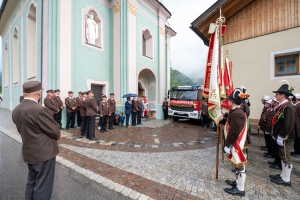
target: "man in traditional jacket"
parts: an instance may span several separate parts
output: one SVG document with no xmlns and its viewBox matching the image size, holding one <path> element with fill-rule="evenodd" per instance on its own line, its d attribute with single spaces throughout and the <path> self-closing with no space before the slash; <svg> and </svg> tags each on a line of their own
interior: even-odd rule
<svg viewBox="0 0 300 200">
<path fill-rule="evenodd" d="M 92 140 L 97 140 L 95 137 L 95 114 L 96 116 L 98 109 L 97 111 L 97 106 L 96 102 L 94 98 L 94 94 L 92 90 L 88 90 L 90 91 L 87 91 L 87 97 L 85 101 L 86 112 L 87 120 L 87 136 L 86 134 L 87 139 Z"/>
<path fill-rule="evenodd" d="M 102 96 L 102 100 L 103 101 L 99 102 L 99 110 L 101 126 L 101 132 L 104 133 L 102 132 L 107 132 L 106 128 L 107 126 L 107 121 L 108 117 L 112 114 L 110 114 L 109 105 L 106 100 L 107 100 L 107 96 L 105 95 Z"/>
<path fill-rule="evenodd" d="M 265 105 L 266 101 L 267 101 L 271 98 L 270 97 L 269 95 L 264 95 L 261 99 L 261 101 L 264 106 L 262 110 L 261 115 L 259 122 L 259 126 L 261 131 L 262 129 L 264 136 L 265 142 L 266 144 L 267 138 L 266 140 L 265 130 L 265 126 L 262 124 L 263 122 L 262 116 L 264 112 L 268 109 Z M 261 150 L 266 151 L 267 151 L 267 145 L 265 146 L 261 146 Z"/>
<path fill-rule="evenodd" d="M 271 110 L 271 107 L 272 99 L 270 99 L 266 101 L 264 105 L 264 111 L 261 116 L 260 123 L 260 129 L 264 131 L 264 135 L 267 151 L 268 152 L 264 154 L 264 157 L 268 158 L 272 158 L 273 157 L 272 148 L 272 142 L 270 126 L 268 130 L 267 129 L 267 120 L 268 114 Z"/>
<path fill-rule="evenodd" d="M 167 120 L 168 118 L 168 103 L 167 98 L 164 98 L 163 105 L 162 106 L 164 115 L 164 119 Z"/>
<path fill-rule="evenodd" d="M 42 84 L 38 81 L 28 81 L 23 84 L 23 88 L 24 100 L 12 111 L 12 118 L 22 139 L 22 153 L 24 161 L 28 166 L 28 173 L 25 197 L 24 199 L 42 199 L 47 200 L 51 199 L 55 173 L 56 157 L 58 155 L 59 151 L 57 140 L 61 139 L 61 134 L 59 128 L 59 124 L 57 124 L 46 107 L 41 106 L 38 102 L 42 94 Z"/>
<path fill-rule="evenodd" d="M 80 108 L 79 101 L 81 100 L 82 96 L 82 92 L 80 92 L 82 91 L 78 92 L 78 97 L 76 97 L 77 101 L 77 106 L 76 110 L 77 114 L 76 113 L 77 122 L 77 126 L 81 127 L 81 121 Z"/>
<path fill-rule="evenodd" d="M 86 114 L 86 109 L 85 102 L 87 95 L 86 91 L 85 93 L 84 91 L 82 94 L 82 97 L 79 102 L 80 108 L 81 124 L 81 134 L 82 136 L 86 135 L 86 126 L 87 122 L 86 117 L 87 119 Z"/>
<path fill-rule="evenodd" d="M 46 108 L 48 108 L 51 114 L 52 115 L 54 120 L 56 119 L 56 115 L 59 111 L 59 107 L 57 103 L 54 99 L 53 97 L 53 93 L 54 93 L 52 89 L 48 90 L 47 91 L 47 95 L 44 100 L 44 104 Z"/>
<path fill-rule="evenodd" d="M 291 156 L 296 157 L 300 157 L 300 133 L 298 132 L 295 138 L 294 143 L 294 152 L 291 153 Z M 300 125 L 300 93 L 296 93 L 294 96 L 295 100 L 294 106 L 295 106 L 297 111 L 298 117 L 298 119 L 296 119 Z"/>
<path fill-rule="evenodd" d="M 132 104 L 132 126 L 136 126 L 137 119 L 138 105 L 137 98 L 135 97 L 133 97 Z"/>
<path fill-rule="evenodd" d="M 140 99 L 141 98 L 137 98 L 137 104 L 138 108 L 137 113 L 137 125 L 142 125 L 141 118 L 142 120 L 143 105 Z"/>
<path fill-rule="evenodd" d="M 279 106 L 276 109 L 276 113 L 272 120 L 273 130 L 273 136 L 276 140 L 278 145 L 279 155 L 281 159 L 282 163 L 282 173 L 275 175 L 270 175 L 271 181 L 272 182 L 280 185 L 291 186 L 291 182 L 290 177 L 292 169 L 292 161 L 290 155 L 290 151 L 291 145 L 299 128 L 297 123 L 295 119 L 298 117 L 295 106 L 293 106 L 291 102 L 287 101 L 289 96 L 293 96 L 291 92 L 288 84 L 284 84 L 276 91 L 272 91 L 276 94 L 276 98 L 279 102 Z"/>
<path fill-rule="evenodd" d="M 267 122 L 266 131 L 271 133 L 272 148 L 272 152 L 274 156 L 274 161 L 268 161 L 268 164 L 270 164 L 270 168 L 277 169 L 281 170 L 282 169 L 281 160 L 279 156 L 278 147 L 276 140 L 274 140 L 273 133 L 272 128 L 273 130 L 272 124 L 272 120 L 274 116 L 276 113 L 275 109 L 278 107 L 279 103 L 275 97 L 272 99 L 271 108 L 271 109 L 267 116 Z"/>
<path fill-rule="evenodd" d="M 74 128 L 75 120 L 77 105 L 78 104 L 77 99 L 73 97 L 73 91 L 69 91 L 68 93 L 68 97 L 66 98 L 65 99 L 66 108 L 67 116 L 66 130 L 68 130 L 70 128 Z"/>
<path fill-rule="evenodd" d="M 225 126 L 225 136 L 226 138 L 225 143 L 224 150 L 228 155 L 227 159 L 232 166 L 236 169 L 236 181 L 232 181 L 226 180 L 226 183 L 232 186 L 232 188 L 226 188 L 225 191 L 226 192 L 233 195 L 245 196 L 245 191 L 244 187 L 246 176 L 245 165 L 247 162 L 246 156 L 245 154 L 246 152 L 244 148 L 247 137 L 247 116 L 243 109 L 242 109 L 240 104 L 244 102 L 243 98 L 247 97 L 246 92 L 246 88 L 242 87 L 244 88 L 239 88 L 235 89 L 232 93 L 227 99 L 229 105 L 231 109 L 227 118 Z"/>
<path fill-rule="evenodd" d="M 109 105 L 109 111 L 111 114 L 109 118 L 109 129 L 112 130 L 113 130 L 113 123 L 115 118 L 116 106 L 116 102 L 114 98 L 114 93 L 112 93 L 111 92 L 110 97 L 107 102 Z"/>
<path fill-rule="evenodd" d="M 202 105 L 201 107 L 202 111 L 201 112 L 201 116 L 202 120 L 201 121 L 202 127 L 204 127 L 206 123 L 208 129 L 209 127 L 209 123 L 208 119 L 209 121 L 208 110 L 207 100 L 206 99 L 202 101 Z"/>
<path fill-rule="evenodd" d="M 54 93 L 53 97 L 59 107 L 59 111 L 56 115 L 56 117 L 55 121 L 60 124 L 60 129 L 63 130 L 61 121 L 62 117 L 62 111 L 64 107 L 63 103 L 59 95 L 60 95 L 60 91 L 61 93 L 60 89 L 56 89 L 55 91 L 54 89 Z"/>
</svg>

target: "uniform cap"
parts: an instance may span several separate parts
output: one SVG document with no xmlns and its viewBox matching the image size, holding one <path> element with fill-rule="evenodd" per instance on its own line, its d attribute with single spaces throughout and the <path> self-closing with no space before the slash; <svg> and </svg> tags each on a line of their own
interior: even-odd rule
<svg viewBox="0 0 300 200">
<path fill-rule="evenodd" d="M 103 98 L 107 98 L 107 96 L 105 95 L 100 96 Z"/>
<path fill-rule="evenodd" d="M 50 89 L 45 92 L 49 93 L 54 93 L 53 89 Z"/>
<path fill-rule="evenodd" d="M 25 82 L 22 87 L 23 87 L 23 92 L 28 93 L 37 92 L 35 91 L 43 90 L 42 87 L 42 86 L 41 82 L 37 81 L 27 81 L 29 82 Z"/>
<path fill-rule="evenodd" d="M 56 89 L 56 90 L 53 91 L 55 92 L 61 92 L 60 89 Z"/>
<path fill-rule="evenodd" d="M 114 95 L 114 93 L 110 93 L 110 95 Z"/>
<path fill-rule="evenodd" d="M 88 93 L 93 93 L 93 91 L 91 90 L 89 90 L 85 93 L 90 94 Z"/>
<path fill-rule="evenodd" d="M 79 93 L 78 91 L 78 94 L 82 94 L 81 90 Z"/>
<path fill-rule="evenodd" d="M 264 95 L 261 100 L 267 101 L 271 98 L 270 97 L 269 95 Z"/>
<path fill-rule="evenodd" d="M 72 93 L 73 95 L 73 91 L 69 91 L 68 94 Z"/>
</svg>

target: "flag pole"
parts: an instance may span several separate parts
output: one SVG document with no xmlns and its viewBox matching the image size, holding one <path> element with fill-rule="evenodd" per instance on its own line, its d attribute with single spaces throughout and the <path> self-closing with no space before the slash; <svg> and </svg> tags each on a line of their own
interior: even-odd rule
<svg viewBox="0 0 300 200">
<path fill-rule="evenodd" d="M 220 16 L 218 20 L 219 26 L 219 33 L 218 37 L 219 41 L 218 48 L 218 61 L 219 75 L 221 72 L 221 43 L 222 25 L 222 12 L 220 7 Z M 219 157 L 219 148 L 221 128 L 219 124 L 216 124 L 217 128 L 216 137 L 216 179 L 218 182 L 218 175 Z"/>
</svg>

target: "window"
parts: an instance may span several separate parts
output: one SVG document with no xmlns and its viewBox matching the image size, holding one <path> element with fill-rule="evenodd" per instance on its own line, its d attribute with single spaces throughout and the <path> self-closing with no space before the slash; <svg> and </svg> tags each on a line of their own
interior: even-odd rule
<svg viewBox="0 0 300 200">
<path fill-rule="evenodd" d="M 19 61 L 18 46 L 18 31 L 16 27 L 15 26 L 13 37 L 13 82 L 14 84 L 18 84 L 19 80 L 19 64 L 18 66 Z"/>
<path fill-rule="evenodd" d="M 6 41 L 5 45 L 4 54 L 4 87 L 7 88 L 9 84 L 9 71 L 8 62 L 9 64 L 8 57 L 8 44 Z"/>
<path fill-rule="evenodd" d="M 147 29 L 142 32 L 142 55 L 149 58 L 153 58 L 153 38 L 149 30 Z"/>
<path fill-rule="evenodd" d="M 37 56 L 36 58 L 37 50 L 37 41 L 36 34 L 37 30 L 36 25 L 36 8 L 34 4 L 31 4 L 29 10 L 27 17 L 27 63 L 27 80 L 36 78 L 37 70 Z"/>
<path fill-rule="evenodd" d="M 277 56 L 275 58 L 275 76 L 295 75 L 297 75 L 299 74 L 299 54 L 291 54 L 293 55 Z"/>
</svg>

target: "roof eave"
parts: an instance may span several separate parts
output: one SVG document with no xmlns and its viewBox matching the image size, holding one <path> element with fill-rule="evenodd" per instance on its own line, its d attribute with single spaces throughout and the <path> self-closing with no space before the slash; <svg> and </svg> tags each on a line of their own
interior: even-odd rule
<svg viewBox="0 0 300 200">
<path fill-rule="evenodd" d="M 209 39 L 204 36 L 198 29 L 192 26 L 190 26 L 190 29 L 197 35 L 202 39 L 203 43 L 207 46 L 209 45 Z"/>
</svg>

